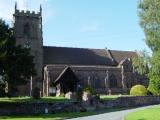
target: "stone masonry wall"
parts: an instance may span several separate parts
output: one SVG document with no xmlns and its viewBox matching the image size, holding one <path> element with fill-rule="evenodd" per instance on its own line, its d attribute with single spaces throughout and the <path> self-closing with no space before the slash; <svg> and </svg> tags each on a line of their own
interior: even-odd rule
<svg viewBox="0 0 160 120">
<path fill-rule="evenodd" d="M 45 114 L 45 111 L 48 111 L 48 113 L 52 113 L 69 112 L 83 111 L 86 106 L 80 103 L 76 102 L 62 102 L 60 103 L 0 103 L 0 115 L 16 115 L 21 114 L 19 115 L 37 114 Z M 128 107 L 136 107 L 140 106 L 156 104 L 160 104 L 160 96 L 142 96 L 138 97 L 121 97 L 115 100 L 100 101 L 103 107 L 103 109 L 113 108 Z"/>
</svg>

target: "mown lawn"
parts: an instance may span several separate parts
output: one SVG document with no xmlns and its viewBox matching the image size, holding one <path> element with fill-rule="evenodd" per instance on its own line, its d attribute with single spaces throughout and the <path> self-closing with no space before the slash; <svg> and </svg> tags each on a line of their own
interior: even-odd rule
<svg viewBox="0 0 160 120">
<path fill-rule="evenodd" d="M 0 103 L 5 102 L 13 103 L 14 102 L 27 102 L 31 103 L 40 102 L 41 104 L 41 102 L 45 103 L 54 102 L 67 102 L 72 101 L 74 100 L 70 100 L 63 97 L 55 97 L 51 96 L 53 97 L 43 97 L 39 99 L 34 99 L 30 97 L 15 97 L 7 98 L 9 97 L 0 98 Z M 123 97 L 120 95 L 100 95 L 100 99 L 105 100 L 114 100 L 118 98 L 119 97 Z"/>
<path fill-rule="evenodd" d="M 105 100 L 115 100 L 119 98 L 120 97 L 129 97 L 131 95 L 100 95 L 100 99 Z"/>
<path fill-rule="evenodd" d="M 160 120 L 160 105 L 150 108 L 148 108 L 143 110 L 139 110 L 135 112 L 131 113 L 129 113 L 126 117 L 125 115 L 125 120 Z"/>
<path fill-rule="evenodd" d="M 39 99 L 34 99 L 30 97 L 14 97 L 10 98 L 6 97 L 7 98 L 0 98 L 0 103 L 6 102 L 10 103 L 19 102 L 24 102 L 35 103 L 35 102 L 39 103 L 43 103 L 56 102 L 67 102 L 72 101 L 63 97 L 43 97 Z"/>
<path fill-rule="evenodd" d="M 114 100 L 120 97 L 119 95 L 100 95 L 100 99 L 105 100 Z"/>
</svg>

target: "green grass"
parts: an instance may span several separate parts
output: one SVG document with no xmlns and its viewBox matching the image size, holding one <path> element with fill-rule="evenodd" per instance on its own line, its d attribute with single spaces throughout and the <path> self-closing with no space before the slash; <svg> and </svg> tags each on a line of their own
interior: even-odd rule
<svg viewBox="0 0 160 120">
<path fill-rule="evenodd" d="M 70 100 L 63 97 L 43 97 L 40 99 L 34 99 L 30 97 L 14 97 L 10 98 L 6 97 L 4 98 L 0 98 L 0 103 L 7 102 L 7 103 L 22 102 L 26 102 L 33 103 L 37 102 L 41 103 L 41 102 L 45 103 L 56 102 L 69 102 L 74 100 Z M 116 98 L 123 96 L 121 95 L 100 95 L 100 98 L 103 100 L 113 100 L 118 99 Z"/>
<path fill-rule="evenodd" d="M 9 98 L 5 97 L 7 98 L 0 98 L 0 103 L 7 102 L 7 103 L 22 102 L 26 102 L 33 103 L 37 102 L 38 103 L 43 103 L 58 102 L 67 102 L 72 101 L 63 97 L 43 97 L 40 99 L 34 99 L 30 97 L 15 97 Z"/>
<path fill-rule="evenodd" d="M 100 99 L 105 100 L 115 100 L 119 98 L 120 97 L 129 97 L 129 95 L 100 95 Z"/>
<path fill-rule="evenodd" d="M 143 110 L 139 110 L 128 114 L 128 115 L 125 116 L 125 120 L 160 120 L 160 105 L 150 108 L 148 108 Z"/>
</svg>

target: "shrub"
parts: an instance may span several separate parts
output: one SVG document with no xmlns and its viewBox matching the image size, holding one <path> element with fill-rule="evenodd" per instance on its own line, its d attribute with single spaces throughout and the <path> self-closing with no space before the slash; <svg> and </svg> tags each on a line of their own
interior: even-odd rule
<svg viewBox="0 0 160 120">
<path fill-rule="evenodd" d="M 32 97 L 35 99 L 39 99 L 41 97 L 41 93 L 40 88 L 36 87 L 33 89 Z"/>
<path fill-rule="evenodd" d="M 93 95 L 95 94 L 95 90 L 89 85 L 88 84 L 85 88 L 84 86 L 83 92 L 87 92 Z"/>
<path fill-rule="evenodd" d="M 147 88 L 146 90 L 145 86 L 141 85 L 136 85 L 132 87 L 130 91 L 130 95 L 137 96 L 142 96 L 147 95 Z"/>
</svg>

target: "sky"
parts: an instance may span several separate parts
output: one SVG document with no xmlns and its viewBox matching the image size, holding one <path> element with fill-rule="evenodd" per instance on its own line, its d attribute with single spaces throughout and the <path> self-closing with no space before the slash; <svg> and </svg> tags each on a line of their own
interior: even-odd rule
<svg viewBox="0 0 160 120">
<path fill-rule="evenodd" d="M 43 42 L 45 46 L 52 46 L 84 48 L 92 48 L 101 49 L 105 48 L 115 50 L 122 50 L 133 51 L 137 50 L 139 51 L 145 49 L 148 51 L 149 49 L 146 45 L 144 40 L 145 36 L 139 24 L 138 10 L 137 8 L 138 4 L 138 0 L 7 0 L 0 0 L 0 18 L 6 20 L 8 24 L 11 24 L 13 19 L 14 7 L 15 1 L 17 2 L 18 9 L 23 10 L 39 11 L 40 4 L 42 5 L 43 23 Z"/>
</svg>

